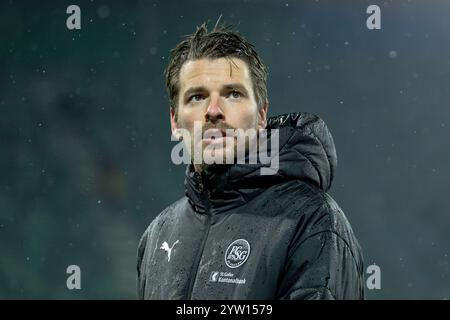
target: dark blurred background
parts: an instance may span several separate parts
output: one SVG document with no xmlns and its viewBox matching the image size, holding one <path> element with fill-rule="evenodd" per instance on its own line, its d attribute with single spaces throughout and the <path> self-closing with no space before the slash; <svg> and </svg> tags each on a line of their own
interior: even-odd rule
<svg viewBox="0 0 450 320">
<path fill-rule="evenodd" d="M 316 113 L 326 121 L 335 139 L 339 162 L 336 178 L 330 193 L 344 210 L 364 250 L 365 266 L 375 263 L 381 268 L 381 290 L 365 290 L 368 299 L 445 299 L 450 297 L 449 249 L 450 245 L 450 142 L 450 1 L 268 1 L 209 0 L 205 1 L 5 1 L 0 3 L 0 299 L 87 299 L 135 299 L 135 258 L 137 243 L 145 228 L 160 211 L 184 194 L 184 167 L 172 165 L 168 103 L 163 78 L 169 50 L 204 21 L 209 21 L 211 28 L 222 13 L 222 22 L 233 25 L 254 44 L 269 68 L 269 115 L 300 111 Z M 66 289 L 66 267 L 73 264 L 80 265 L 82 290 Z M 81 30 L 68 30 L 66 9 L 71 3 L 81 7 Z M 366 9 L 371 3 L 381 7 L 381 30 L 368 30 Z"/>
</svg>

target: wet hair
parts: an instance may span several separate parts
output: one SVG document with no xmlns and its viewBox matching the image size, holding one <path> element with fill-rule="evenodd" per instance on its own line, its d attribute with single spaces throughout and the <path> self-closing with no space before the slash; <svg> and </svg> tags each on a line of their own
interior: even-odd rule
<svg viewBox="0 0 450 320">
<path fill-rule="evenodd" d="M 268 101 L 267 94 L 267 68 L 262 61 L 252 44 L 247 41 L 230 26 L 218 25 L 218 21 L 212 31 L 208 32 L 206 22 L 199 26 L 196 31 L 192 34 L 185 36 L 183 40 L 174 48 L 170 52 L 170 56 L 168 65 L 165 71 L 165 79 L 170 101 L 170 107 L 177 116 L 179 88 L 179 75 L 184 62 L 205 58 L 211 59 L 226 58 L 232 63 L 231 58 L 238 58 L 243 60 L 248 66 L 252 83 L 255 99 L 259 109 Z"/>
</svg>

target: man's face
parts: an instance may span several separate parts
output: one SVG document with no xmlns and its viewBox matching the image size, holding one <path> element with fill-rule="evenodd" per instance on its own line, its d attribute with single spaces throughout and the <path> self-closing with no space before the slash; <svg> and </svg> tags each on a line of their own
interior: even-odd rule
<svg viewBox="0 0 450 320">
<path fill-rule="evenodd" d="M 255 98 L 249 70 L 247 65 L 243 60 L 234 58 L 230 59 L 219 58 L 217 59 L 200 59 L 186 62 L 181 68 L 179 78 L 179 91 L 177 116 L 171 111 L 171 121 L 172 131 L 175 136 L 178 128 L 188 129 L 190 135 L 192 149 L 196 146 L 204 153 L 222 151 L 224 156 L 232 151 L 236 156 L 236 137 L 223 136 L 226 129 L 260 129 L 265 128 L 266 121 L 267 105 L 258 108 Z M 201 123 L 202 133 L 200 137 L 194 137 L 194 122 Z M 207 138 L 203 134 L 207 129 L 215 138 Z"/>
</svg>

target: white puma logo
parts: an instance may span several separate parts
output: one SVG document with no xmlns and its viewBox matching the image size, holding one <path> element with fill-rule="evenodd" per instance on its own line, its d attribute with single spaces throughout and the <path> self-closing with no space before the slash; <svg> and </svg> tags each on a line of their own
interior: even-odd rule
<svg viewBox="0 0 450 320">
<path fill-rule="evenodd" d="M 171 253 L 173 248 L 179 241 L 180 240 L 176 240 L 170 248 L 168 244 L 165 240 L 162 244 L 160 248 L 160 249 L 164 250 L 168 252 L 168 262 L 170 262 Z"/>
</svg>

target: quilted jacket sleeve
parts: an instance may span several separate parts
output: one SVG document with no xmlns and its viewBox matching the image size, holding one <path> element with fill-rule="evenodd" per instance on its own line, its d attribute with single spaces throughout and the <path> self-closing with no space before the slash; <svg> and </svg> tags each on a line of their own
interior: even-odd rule
<svg viewBox="0 0 450 320">
<path fill-rule="evenodd" d="M 279 285 L 278 298 L 283 299 L 329 300 L 334 299 L 364 299 L 364 281 L 362 256 L 360 247 L 345 216 L 339 208 L 332 208 L 326 202 L 314 214 L 307 223 L 303 223 L 299 226 L 290 246 L 283 275 Z"/>
</svg>

